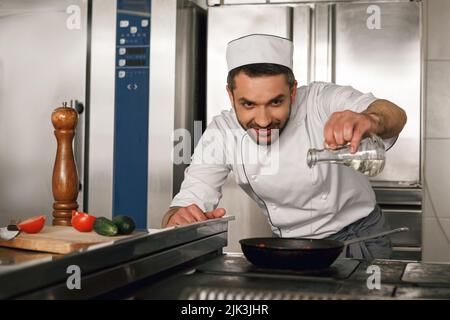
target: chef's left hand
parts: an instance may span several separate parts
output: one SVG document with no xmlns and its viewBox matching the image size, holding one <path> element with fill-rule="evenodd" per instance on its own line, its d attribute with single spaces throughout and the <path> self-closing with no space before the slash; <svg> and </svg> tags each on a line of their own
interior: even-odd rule
<svg viewBox="0 0 450 320">
<path fill-rule="evenodd" d="M 348 110 L 344 111 L 333 113 L 325 125 L 324 130 L 325 146 L 326 146 L 332 149 L 350 142 L 350 152 L 354 154 L 357 150 L 362 137 L 370 133 L 375 133 L 378 126 L 377 118 L 375 115 L 366 113 L 358 113 Z"/>
</svg>

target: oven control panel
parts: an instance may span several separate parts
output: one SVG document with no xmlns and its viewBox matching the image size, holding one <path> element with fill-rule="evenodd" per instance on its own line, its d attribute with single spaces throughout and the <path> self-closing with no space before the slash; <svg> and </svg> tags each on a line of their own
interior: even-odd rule
<svg viewBox="0 0 450 320">
<path fill-rule="evenodd" d="M 151 7 L 151 0 L 117 0 L 117 7 L 115 80 L 114 149 L 113 196 L 113 216 L 120 215 L 128 215 L 133 217 L 138 228 L 147 228 L 147 196 L 148 140 L 149 90 L 149 78 Z"/>
</svg>

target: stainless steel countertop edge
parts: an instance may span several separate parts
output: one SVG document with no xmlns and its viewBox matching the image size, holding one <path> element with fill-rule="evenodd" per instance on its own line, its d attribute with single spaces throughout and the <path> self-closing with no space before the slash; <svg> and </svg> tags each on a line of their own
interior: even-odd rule
<svg viewBox="0 0 450 320">
<path fill-rule="evenodd" d="M 72 254 L 61 256 L 54 256 L 53 260 L 33 265 L 4 273 L 0 273 L 0 299 L 4 299 L 15 296 L 34 290 L 50 286 L 66 280 L 70 275 L 67 271 L 69 266 L 79 266 L 83 276 L 108 268 L 160 252 L 220 233 L 226 233 L 228 229 L 228 221 L 234 220 L 234 217 L 223 217 L 225 218 L 216 219 L 179 227 L 168 229 L 162 232 L 116 241 L 109 246 L 101 247 L 91 251 L 87 250 L 79 251 Z"/>
</svg>

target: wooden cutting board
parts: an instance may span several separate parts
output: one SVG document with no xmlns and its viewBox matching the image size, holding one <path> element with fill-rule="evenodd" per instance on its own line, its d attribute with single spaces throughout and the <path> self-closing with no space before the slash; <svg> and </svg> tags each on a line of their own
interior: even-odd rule
<svg viewBox="0 0 450 320">
<path fill-rule="evenodd" d="M 126 235 L 110 237 L 100 235 L 93 231 L 91 232 L 79 232 L 72 227 L 62 226 L 45 226 L 43 230 L 36 234 L 29 234 L 22 232 L 12 240 L 6 241 L 0 239 L 0 246 L 21 249 L 29 250 L 62 254 L 67 254 L 80 249 L 84 249 L 96 244 L 106 243 L 143 234 L 140 232 L 134 232 L 130 235 Z"/>
</svg>

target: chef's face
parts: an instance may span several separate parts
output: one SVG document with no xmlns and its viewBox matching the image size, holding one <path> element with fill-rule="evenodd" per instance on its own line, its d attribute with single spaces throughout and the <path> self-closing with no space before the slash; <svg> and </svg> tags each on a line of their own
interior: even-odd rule
<svg viewBox="0 0 450 320">
<path fill-rule="evenodd" d="M 295 100 L 297 83 L 296 81 L 291 89 L 284 74 L 253 77 L 247 76 L 244 72 L 240 72 L 234 77 L 235 87 L 232 93 L 227 85 L 227 90 L 231 102 L 234 107 L 237 118 L 240 124 L 258 144 L 268 145 L 275 141 L 287 124 L 290 114 L 292 104 Z"/>
</svg>

